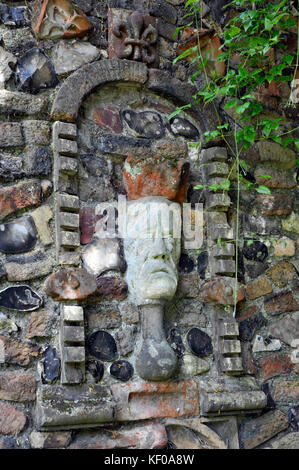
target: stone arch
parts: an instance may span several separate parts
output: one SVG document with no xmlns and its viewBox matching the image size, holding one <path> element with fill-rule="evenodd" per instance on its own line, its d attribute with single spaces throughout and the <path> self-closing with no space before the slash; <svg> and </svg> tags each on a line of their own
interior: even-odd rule
<svg viewBox="0 0 299 470">
<path fill-rule="evenodd" d="M 178 104 L 183 105 L 195 102 L 193 97 L 197 90 L 195 86 L 188 83 L 184 83 L 173 77 L 167 72 L 156 69 L 148 69 L 146 64 L 128 60 L 111 59 L 98 61 L 81 68 L 69 76 L 60 89 L 54 101 L 51 112 L 51 116 L 54 121 L 76 122 L 79 110 L 83 101 L 94 89 L 107 83 L 120 82 L 131 82 L 143 85 L 149 90 L 158 94 L 174 99 Z M 216 120 L 216 116 L 215 112 L 211 106 L 207 106 L 203 109 L 199 104 L 192 104 L 190 111 L 199 124 L 202 133 L 208 131 L 214 127 Z"/>
</svg>

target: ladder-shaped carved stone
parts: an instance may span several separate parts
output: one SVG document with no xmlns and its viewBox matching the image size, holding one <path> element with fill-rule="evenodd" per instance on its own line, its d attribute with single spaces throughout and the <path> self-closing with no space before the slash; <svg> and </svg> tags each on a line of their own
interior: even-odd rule
<svg viewBox="0 0 299 470">
<path fill-rule="evenodd" d="M 237 323 L 233 318 L 228 321 L 220 318 L 219 333 L 219 348 L 221 368 L 224 373 L 231 375 L 237 375 L 243 372 L 242 360 L 241 355 L 241 344 L 238 338 L 239 332 L 239 328 Z"/>
<path fill-rule="evenodd" d="M 61 384 L 76 384 L 80 383 L 84 380 L 85 370 L 85 343 L 84 320 L 84 315 L 83 308 L 79 306 L 75 306 L 61 305 L 61 312 L 60 342 L 61 348 Z"/>
</svg>

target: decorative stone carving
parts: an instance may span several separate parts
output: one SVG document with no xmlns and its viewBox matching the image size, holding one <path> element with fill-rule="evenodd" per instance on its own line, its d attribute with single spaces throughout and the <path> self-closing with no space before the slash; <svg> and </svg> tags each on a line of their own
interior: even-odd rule
<svg viewBox="0 0 299 470">
<path fill-rule="evenodd" d="M 79 9 L 69 0 L 36 0 L 30 7 L 32 18 L 32 27 L 35 34 L 38 39 L 49 39 L 72 38 L 85 36 L 88 31 L 92 28 L 91 24 Z"/>
<path fill-rule="evenodd" d="M 84 319 L 83 307 L 77 306 L 73 306 L 61 305 L 61 316 L 60 339 L 62 361 L 61 374 L 61 384 L 77 384 L 83 381 L 85 373 L 85 346 Z"/>
<path fill-rule="evenodd" d="M 108 50 L 109 58 L 131 59 L 135 61 L 142 61 L 149 65 L 154 65 L 157 61 L 157 55 L 156 50 L 158 35 L 157 20 L 149 15 L 144 15 L 137 11 L 109 9 L 108 15 L 109 27 Z"/>
</svg>

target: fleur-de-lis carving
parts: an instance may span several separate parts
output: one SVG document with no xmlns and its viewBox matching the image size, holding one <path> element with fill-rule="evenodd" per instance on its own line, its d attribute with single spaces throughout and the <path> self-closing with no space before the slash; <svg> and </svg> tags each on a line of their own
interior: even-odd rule
<svg viewBox="0 0 299 470">
<path fill-rule="evenodd" d="M 137 61 L 142 61 L 148 64 L 155 62 L 156 58 L 156 52 L 153 46 L 157 43 L 158 36 L 156 28 L 150 24 L 145 28 L 144 19 L 141 13 L 137 12 L 133 12 L 130 16 L 127 22 L 123 21 L 120 21 L 115 24 L 112 31 L 116 37 L 123 40 L 123 44 L 127 47 L 117 55 L 121 58 L 127 58 L 131 57 Z"/>
</svg>

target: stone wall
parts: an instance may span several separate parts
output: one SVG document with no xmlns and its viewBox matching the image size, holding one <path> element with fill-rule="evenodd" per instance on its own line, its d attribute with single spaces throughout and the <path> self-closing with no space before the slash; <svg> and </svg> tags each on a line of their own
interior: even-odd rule
<svg viewBox="0 0 299 470">
<path fill-rule="evenodd" d="M 196 105 L 169 121 L 168 117 L 177 107 L 191 102 L 193 93 L 202 85 L 200 76 L 193 85 L 190 78 L 194 70 L 187 61 L 172 66 L 173 59 L 192 39 L 192 29 L 189 37 L 173 38 L 176 26 L 182 24 L 184 2 L 179 0 L 77 0 L 0 2 L 0 323 L 0 448 L 124 448 L 141 449 L 188 448 L 299 448 L 299 367 L 296 355 L 299 339 L 298 239 L 299 227 L 295 148 L 286 149 L 275 143 L 260 143 L 243 158 L 251 165 L 246 177 L 271 187 L 271 196 L 249 191 L 241 192 L 238 310 L 236 320 L 232 317 L 235 246 L 236 194 L 234 187 L 225 195 L 193 187 L 226 178 L 232 165 L 230 152 L 220 140 L 204 144 L 203 133 L 214 128 L 217 121 L 212 108 Z M 129 192 L 122 175 L 132 157 L 143 162 L 142 171 L 146 178 L 129 189 L 135 197 L 158 195 L 180 202 L 182 160 L 190 169 L 186 200 L 195 214 L 195 204 L 204 204 L 203 243 L 199 250 L 183 248 L 178 267 L 179 285 L 175 296 L 167 305 L 164 317 L 165 337 L 177 356 L 178 368 L 168 381 L 142 381 L 135 369 L 136 350 L 140 347 L 142 332 L 139 312 L 126 285 L 126 263 L 120 246 L 120 262 L 114 264 L 115 245 L 100 245 L 94 271 L 83 256 L 94 241 L 95 226 L 104 218 L 107 201 L 116 207 L 118 196 Z M 203 36 L 207 42 L 209 66 L 222 74 L 226 66 L 216 62 L 223 26 L 233 11 L 221 9 L 226 2 L 207 1 L 204 9 Z M 260 91 L 266 116 L 284 116 L 283 126 L 288 131 L 297 117 L 289 115 L 286 105 L 290 90 L 286 84 L 280 89 Z M 138 41 L 123 43 L 130 24 L 137 31 Z M 224 122 L 232 119 L 218 103 Z M 292 47 L 295 31 L 289 31 L 287 44 Z M 147 178 L 156 183 L 157 193 L 153 194 Z M 273 177 L 267 181 L 260 177 L 265 173 Z M 140 47 L 141 36 L 149 45 Z M 200 142 L 199 150 L 191 143 Z"/>
</svg>

